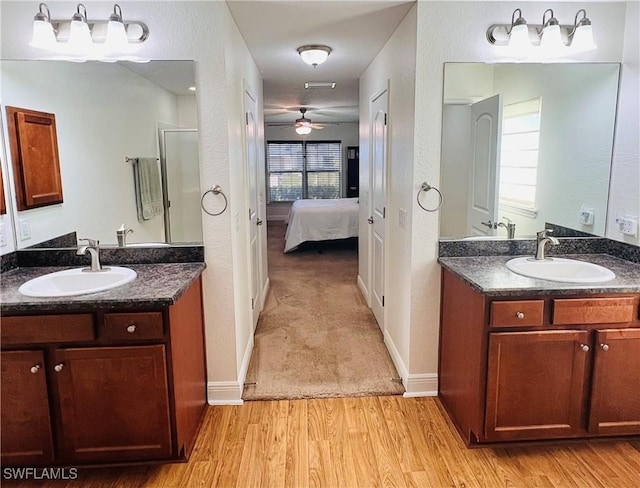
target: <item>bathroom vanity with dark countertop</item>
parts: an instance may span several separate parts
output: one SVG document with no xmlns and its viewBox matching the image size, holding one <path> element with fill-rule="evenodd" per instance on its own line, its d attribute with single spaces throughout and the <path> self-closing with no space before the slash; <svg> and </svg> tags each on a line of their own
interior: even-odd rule
<svg viewBox="0 0 640 488">
<path fill-rule="evenodd" d="M 515 255 L 439 257 L 442 268 L 441 318 L 439 366 L 439 397 L 467 446 L 509 442 L 628 436 L 640 433 L 640 264 L 606 254 L 579 254 L 566 257 L 602 265 L 616 273 L 615 279 L 604 283 L 586 284 L 558 282 L 528 278 L 511 272 L 504 264 Z"/>
<path fill-rule="evenodd" d="M 191 452 L 206 406 L 206 381 L 201 274 L 205 264 L 185 263 L 127 265 L 137 272 L 137 279 L 121 287 L 94 294 L 54 298 L 30 298 L 18 293 L 19 285 L 30 279 L 63 268 L 23 267 L 3 273 L 0 294 L 2 363 L 1 458 L 3 466 L 99 465 L 147 462 L 185 461 Z"/>
</svg>

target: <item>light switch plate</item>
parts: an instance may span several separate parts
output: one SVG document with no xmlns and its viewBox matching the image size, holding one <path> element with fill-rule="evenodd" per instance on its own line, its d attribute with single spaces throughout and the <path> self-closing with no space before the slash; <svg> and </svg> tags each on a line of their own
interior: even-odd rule
<svg viewBox="0 0 640 488">
<path fill-rule="evenodd" d="M 29 220 L 25 219 L 22 219 L 18 221 L 19 232 L 21 241 L 22 240 L 26 240 L 31 239 L 31 231 L 30 224 Z"/>
<path fill-rule="evenodd" d="M 0 247 L 5 247 L 7 246 L 6 233 L 5 224 L 0 224 Z"/>
</svg>

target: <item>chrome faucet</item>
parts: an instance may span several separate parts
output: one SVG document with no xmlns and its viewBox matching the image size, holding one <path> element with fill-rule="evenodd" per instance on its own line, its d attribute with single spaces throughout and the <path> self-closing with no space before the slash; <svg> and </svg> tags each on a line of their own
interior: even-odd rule
<svg viewBox="0 0 640 488">
<path fill-rule="evenodd" d="M 542 260 L 546 259 L 545 254 L 545 247 L 547 243 L 551 243 L 553 245 L 559 245 L 560 243 L 557 238 L 547 235 L 554 231 L 551 229 L 544 229 L 544 230 L 537 232 L 536 252 L 535 259 L 538 260 Z"/>
<path fill-rule="evenodd" d="M 116 235 L 119 248 L 120 247 L 125 247 L 126 245 L 126 235 L 129 233 L 134 233 L 133 229 L 129 229 L 125 227 L 125 224 L 122 224 L 120 228 L 116 230 Z"/>
<path fill-rule="evenodd" d="M 95 272 L 102 271 L 102 267 L 100 263 L 99 256 L 99 241 L 97 240 L 83 238 L 78 241 L 87 241 L 87 245 L 83 245 L 79 246 L 77 250 L 76 255 L 85 255 L 88 250 L 91 257 L 91 267 L 87 271 Z"/>
<path fill-rule="evenodd" d="M 505 227 L 507 231 L 507 238 L 510 239 L 514 239 L 515 235 L 515 230 L 516 224 L 510 219 L 506 217 L 502 218 L 508 223 L 501 222 L 496 224 L 496 227 Z"/>
</svg>

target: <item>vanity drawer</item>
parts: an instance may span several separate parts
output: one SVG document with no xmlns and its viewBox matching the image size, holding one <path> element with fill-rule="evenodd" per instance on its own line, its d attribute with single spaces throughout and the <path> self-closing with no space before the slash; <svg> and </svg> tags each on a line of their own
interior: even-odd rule
<svg viewBox="0 0 640 488">
<path fill-rule="evenodd" d="M 140 340 L 161 339 L 164 337 L 163 318 L 161 312 L 140 312 L 136 313 L 109 313 L 104 315 L 104 329 L 102 335 L 104 339 L 113 340 Z"/>
<path fill-rule="evenodd" d="M 490 327 L 503 327 L 508 326 L 512 327 L 537 326 L 543 325 L 544 300 L 525 300 L 521 301 L 495 301 L 491 303 L 491 310 Z"/>
<path fill-rule="evenodd" d="M 557 325 L 572 324 L 595 324 L 618 323 L 625 323 L 633 321 L 633 315 L 635 298 L 631 297 L 622 297 L 618 298 L 567 299 L 553 299 L 553 308 L 552 323 Z"/>
<path fill-rule="evenodd" d="M 15 344 L 56 343 L 86 341 L 95 339 L 93 314 L 69 314 L 67 315 L 51 315 L 2 317 L 2 323 L 0 337 L 3 345 Z"/>
</svg>

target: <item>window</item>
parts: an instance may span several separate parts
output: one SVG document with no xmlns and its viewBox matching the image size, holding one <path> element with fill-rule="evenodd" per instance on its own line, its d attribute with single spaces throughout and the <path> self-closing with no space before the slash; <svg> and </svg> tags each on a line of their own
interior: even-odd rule
<svg viewBox="0 0 640 488">
<path fill-rule="evenodd" d="M 267 164 L 269 195 L 269 202 L 288 201 L 303 199 L 324 199 L 339 198 L 341 194 L 342 151 L 340 142 L 330 141 L 296 142 L 267 142 Z"/>
<path fill-rule="evenodd" d="M 499 186 L 499 194 L 500 204 L 533 212 L 535 211 L 536 186 L 540 129 L 541 98 L 530 99 L 505 106 L 503 112 L 502 139 Z"/>
</svg>

